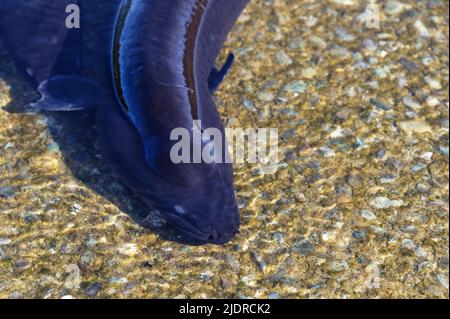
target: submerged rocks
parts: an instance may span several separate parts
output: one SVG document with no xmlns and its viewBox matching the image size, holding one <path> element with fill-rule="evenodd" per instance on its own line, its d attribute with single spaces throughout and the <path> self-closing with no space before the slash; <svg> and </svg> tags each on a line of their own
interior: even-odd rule
<svg viewBox="0 0 450 319">
<path fill-rule="evenodd" d="M 400 207 L 405 205 L 405 203 L 401 200 L 392 200 L 386 197 L 382 196 L 379 196 L 371 200 L 370 205 L 376 208 L 381 209 L 389 208 L 394 207 Z"/>
</svg>

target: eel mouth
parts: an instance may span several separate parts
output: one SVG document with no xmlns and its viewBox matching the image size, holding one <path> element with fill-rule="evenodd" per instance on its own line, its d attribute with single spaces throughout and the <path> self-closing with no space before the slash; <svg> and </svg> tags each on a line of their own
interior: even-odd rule
<svg viewBox="0 0 450 319">
<path fill-rule="evenodd" d="M 237 231 L 234 233 L 223 236 L 220 235 L 215 231 L 208 233 L 200 229 L 184 218 L 172 213 L 165 212 L 164 215 L 169 225 L 173 227 L 183 235 L 188 237 L 190 239 L 195 241 L 200 244 L 204 244 L 208 243 L 220 245 L 227 244 L 225 243 L 229 242 L 233 236 L 239 232 Z"/>
</svg>

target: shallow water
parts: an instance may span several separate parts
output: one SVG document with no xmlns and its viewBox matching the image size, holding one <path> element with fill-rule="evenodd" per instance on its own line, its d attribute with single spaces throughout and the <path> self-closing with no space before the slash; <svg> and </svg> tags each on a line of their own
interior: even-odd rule
<svg viewBox="0 0 450 319">
<path fill-rule="evenodd" d="M 266 0 L 252 1 L 229 37 L 224 53 L 232 49 L 237 55 L 236 65 L 216 96 L 225 123 L 231 127 L 276 127 L 280 135 L 280 163 L 275 174 L 263 174 L 260 167 L 248 164 L 235 166 L 235 183 L 241 209 L 242 232 L 228 245 L 191 247 L 162 239 L 157 233 L 139 226 L 135 221 L 145 217 L 145 210 L 110 172 L 103 161 L 96 142 L 94 125 L 88 114 L 53 114 L 35 113 L 24 106 L 37 97 L 14 69 L 4 50 L 0 48 L 0 234 L 0 298 L 58 298 L 179 297 L 362 298 L 448 297 L 448 183 L 449 179 L 448 130 L 448 1 L 434 0 L 417 2 L 383 2 L 380 28 L 367 28 L 358 18 L 365 8 L 359 1 L 345 0 L 322 1 Z M 156 219 L 148 218 L 156 229 L 160 225 Z"/>
</svg>

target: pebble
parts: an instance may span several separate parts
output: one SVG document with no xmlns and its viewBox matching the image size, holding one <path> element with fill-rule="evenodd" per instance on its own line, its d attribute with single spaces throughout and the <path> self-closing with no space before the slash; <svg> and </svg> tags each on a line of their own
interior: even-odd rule
<svg viewBox="0 0 450 319">
<path fill-rule="evenodd" d="M 412 97 L 408 95 L 408 96 L 403 97 L 403 99 L 402 100 L 405 105 L 415 110 L 419 110 L 421 107 L 420 103 L 419 103 Z"/>
<path fill-rule="evenodd" d="M 241 277 L 241 281 L 246 285 L 250 287 L 255 287 L 256 285 L 256 279 L 254 275 L 250 274 L 248 275 L 244 275 L 246 276 Z"/>
<path fill-rule="evenodd" d="M 7 245 L 11 243 L 12 241 L 10 239 L 6 238 L 0 238 L 0 246 L 5 245 Z"/>
<path fill-rule="evenodd" d="M 223 289 L 230 289 L 232 287 L 232 283 L 229 279 L 221 277 L 220 280 L 220 284 Z"/>
<path fill-rule="evenodd" d="M 419 163 L 414 164 L 411 168 L 411 172 L 415 173 L 420 171 L 426 168 L 427 166 L 426 164 L 422 163 L 419 162 Z"/>
<path fill-rule="evenodd" d="M 373 52 L 377 50 L 377 46 L 375 42 L 371 39 L 364 39 L 363 41 L 363 45 L 365 49 L 371 52 Z"/>
<path fill-rule="evenodd" d="M 411 6 L 407 4 L 404 4 L 400 2 L 396 1 L 388 1 L 385 6 L 385 13 L 388 15 L 397 15 L 401 13 L 406 9 L 412 8 L 411 7 Z"/>
<path fill-rule="evenodd" d="M 360 241 L 364 241 L 367 236 L 366 232 L 365 231 L 361 231 L 357 230 L 358 231 L 353 231 L 352 233 L 352 237 L 357 240 Z"/>
<path fill-rule="evenodd" d="M 440 104 L 439 100 L 435 97 L 428 97 L 426 101 L 427 105 L 431 107 L 434 107 L 439 105 Z"/>
<path fill-rule="evenodd" d="M 379 196 L 375 198 L 370 202 L 370 205 L 374 207 L 379 209 L 383 209 L 393 207 L 400 207 L 405 205 L 403 201 L 401 200 L 391 200 L 388 198 L 381 196 Z"/>
<path fill-rule="evenodd" d="M 420 194 L 428 193 L 430 189 L 429 185 L 422 183 L 418 183 L 417 182 L 416 187 L 417 192 L 422 193 Z"/>
<path fill-rule="evenodd" d="M 407 134 L 415 134 L 432 133 L 432 128 L 425 121 L 421 120 L 410 120 L 412 121 L 407 121 L 401 122 L 398 124 L 401 129 Z"/>
<path fill-rule="evenodd" d="M 386 111 L 391 109 L 391 106 L 387 105 L 388 104 L 383 103 L 377 99 L 371 98 L 369 101 L 369 103 L 379 109 L 386 110 Z"/>
<path fill-rule="evenodd" d="M 276 292 L 272 292 L 268 295 L 268 299 L 280 299 L 280 295 Z"/>
<path fill-rule="evenodd" d="M 429 37 L 430 35 L 430 34 L 427 28 L 421 20 L 416 20 L 414 23 L 414 27 L 418 33 L 419 36 L 424 37 Z"/>
<path fill-rule="evenodd" d="M 296 81 L 289 83 L 284 87 L 284 91 L 292 93 L 301 93 L 305 92 L 306 88 L 306 84 L 302 81 Z"/>
<path fill-rule="evenodd" d="M 289 65 L 293 63 L 292 59 L 289 56 L 285 51 L 281 50 L 277 52 L 276 57 L 278 64 L 283 65 Z"/>
<path fill-rule="evenodd" d="M 359 212 L 361 217 L 365 219 L 370 221 L 375 219 L 377 218 L 375 214 L 371 211 L 366 209 L 364 209 Z"/>
<path fill-rule="evenodd" d="M 333 272 L 342 272 L 348 269 L 349 267 L 347 262 L 343 260 L 336 260 L 338 261 L 333 261 L 329 266 L 329 270 Z"/>
<path fill-rule="evenodd" d="M 392 174 L 388 174 L 384 175 L 379 178 L 379 182 L 382 184 L 392 183 L 396 181 L 397 180 L 397 176 Z"/>
<path fill-rule="evenodd" d="M 442 89 L 440 82 L 429 76 L 427 76 L 424 78 L 429 87 L 433 90 L 438 90 Z"/>
<path fill-rule="evenodd" d="M 253 251 L 251 253 L 252 260 L 253 259 L 257 265 L 259 270 L 263 272 L 265 271 L 267 265 L 266 263 L 259 254 Z"/>
<path fill-rule="evenodd" d="M 277 232 L 272 235 L 272 239 L 277 242 L 277 243 L 282 244 L 285 242 L 285 235 L 283 233 Z"/>
<path fill-rule="evenodd" d="M 420 69 L 419 68 L 418 64 L 413 61 L 412 61 L 407 58 L 403 57 L 398 60 L 398 61 L 403 67 L 407 69 L 407 71 L 412 72 L 410 73 L 416 72 Z"/>
<path fill-rule="evenodd" d="M 330 157 L 334 157 L 336 155 L 335 151 L 326 146 L 324 147 L 319 148 L 319 152 L 326 158 Z"/>
<path fill-rule="evenodd" d="M 325 231 L 321 233 L 321 239 L 326 242 L 330 241 L 334 241 L 335 240 L 337 235 L 336 231 Z"/>
<path fill-rule="evenodd" d="M 0 198 L 10 198 L 14 197 L 16 193 L 15 188 L 14 188 L 10 186 L 3 186 L 5 187 L 0 187 Z"/>
<path fill-rule="evenodd" d="M 28 259 L 24 259 L 20 258 L 20 259 L 15 260 L 13 264 L 15 270 L 20 272 L 25 270 L 31 267 L 31 263 Z"/>
<path fill-rule="evenodd" d="M 249 110 L 255 112 L 253 111 L 257 111 L 257 109 L 256 109 L 254 104 L 251 100 L 244 98 L 242 102 L 245 108 Z"/>
<path fill-rule="evenodd" d="M 312 68 L 306 68 L 302 70 L 302 74 L 301 72 L 303 78 L 310 79 L 314 78 L 317 73 L 316 69 Z"/>
<path fill-rule="evenodd" d="M 449 155 L 449 148 L 448 146 L 444 146 L 440 145 L 439 148 L 439 152 L 444 155 L 448 157 Z"/>
<path fill-rule="evenodd" d="M 449 288 L 449 280 L 447 276 L 441 273 L 440 273 L 436 275 L 436 281 L 442 286 L 446 289 L 448 290 Z"/>
<path fill-rule="evenodd" d="M 134 255 L 138 252 L 138 246 L 137 248 L 136 244 L 130 243 L 129 243 L 121 245 L 118 249 L 118 252 L 123 255 L 129 256 L 133 256 Z"/>
<path fill-rule="evenodd" d="M 344 41 L 349 42 L 353 41 L 357 38 L 355 36 L 349 33 L 346 29 L 341 27 L 337 27 L 335 31 L 336 34 L 338 38 Z"/>
<path fill-rule="evenodd" d="M 99 283 L 94 283 L 85 290 L 85 294 L 89 297 L 95 297 L 99 292 L 101 288 L 101 284 Z"/>
<path fill-rule="evenodd" d="M 83 253 L 82 254 L 80 257 L 80 266 L 87 268 L 92 267 L 94 264 L 97 257 L 97 255 L 92 251 L 88 250 Z"/>
<path fill-rule="evenodd" d="M 39 219 L 36 213 L 32 212 L 26 212 L 24 215 L 23 219 L 25 223 L 30 224 L 35 222 Z"/>
<path fill-rule="evenodd" d="M 264 91 L 265 92 L 260 92 L 258 95 L 258 99 L 265 102 L 269 102 L 273 100 L 274 98 L 274 97 L 273 93 Z"/>
<path fill-rule="evenodd" d="M 358 2 L 355 0 L 330 0 L 334 3 L 340 5 L 348 6 L 352 6 L 356 4 Z"/>
<path fill-rule="evenodd" d="M 336 113 L 336 117 L 339 119 L 343 120 L 347 120 L 352 112 L 353 111 L 349 108 L 344 108 L 342 109 Z"/>
<path fill-rule="evenodd" d="M 401 243 L 401 246 L 406 249 L 411 250 L 415 250 L 417 247 L 415 243 L 410 239 L 403 239 Z"/>
<path fill-rule="evenodd" d="M 292 249 L 295 252 L 297 252 L 305 256 L 309 255 L 315 251 L 314 246 L 309 239 L 306 239 L 304 238 L 300 240 L 293 244 Z"/>
</svg>

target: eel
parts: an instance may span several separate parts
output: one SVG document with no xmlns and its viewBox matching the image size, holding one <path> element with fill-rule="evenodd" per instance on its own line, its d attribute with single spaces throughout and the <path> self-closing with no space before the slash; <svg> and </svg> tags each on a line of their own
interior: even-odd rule
<svg viewBox="0 0 450 319">
<path fill-rule="evenodd" d="M 94 110 L 99 140 L 103 156 L 125 185 L 152 210 L 156 209 L 167 222 L 192 245 L 213 244 L 222 245 L 232 240 L 239 231 L 240 220 L 233 183 L 233 170 L 231 162 L 218 160 L 215 154 L 227 154 L 225 131 L 213 97 L 232 65 L 235 56 L 230 53 L 221 69 L 216 68 L 216 62 L 227 35 L 250 0 L 2 0 L 0 4 L 0 37 L 17 68 L 42 97 L 31 105 L 34 109 L 52 111 L 69 111 Z M 190 159 L 217 140 L 208 135 L 210 127 L 220 133 L 224 140 L 214 144 L 212 161 L 189 162 L 174 162 L 170 152 L 178 142 L 171 134 L 180 127 L 189 133 Z M 69 5 L 76 5 L 80 10 L 80 28 L 68 28 L 66 19 L 70 13 L 67 9 Z"/>
</svg>

